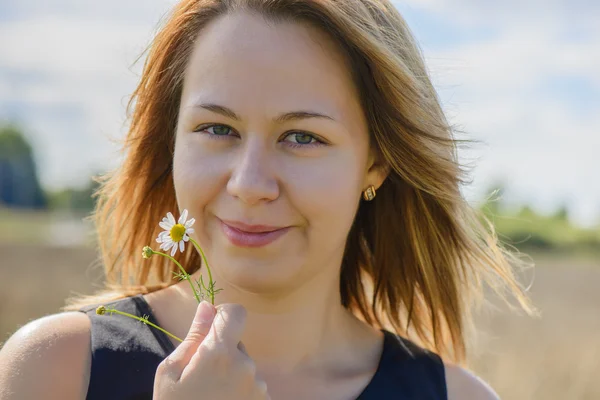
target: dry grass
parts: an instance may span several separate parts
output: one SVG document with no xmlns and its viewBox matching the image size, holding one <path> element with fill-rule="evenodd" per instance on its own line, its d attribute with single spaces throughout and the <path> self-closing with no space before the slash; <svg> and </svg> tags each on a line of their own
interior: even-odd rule
<svg viewBox="0 0 600 400">
<path fill-rule="evenodd" d="M 586 260 L 551 259 L 536 257 L 535 277 L 531 293 L 533 300 L 542 313 L 541 318 L 537 319 L 503 313 L 497 313 L 479 319 L 478 327 L 482 329 L 482 338 L 478 344 L 479 355 L 474 358 L 472 366 L 475 371 L 491 383 L 503 399 L 570 399 L 585 400 L 600 399 L 600 334 L 600 292 L 597 287 L 600 282 L 600 260 Z"/>
<path fill-rule="evenodd" d="M 533 299 L 544 315 L 538 320 L 497 312 L 487 317 L 480 317 L 479 325 L 485 334 L 478 346 L 478 354 L 473 360 L 472 369 L 491 384 L 504 399 L 572 399 L 583 400 L 600 399 L 600 300 L 600 261 L 554 260 L 533 257 L 537 264 L 532 292 Z M 90 249 L 78 247 L 60 247 L 12 244 L 0 244 L 0 343 L 21 325 L 31 320 L 57 311 L 66 297 L 74 291 L 81 293 L 91 293 L 101 282 L 101 271 L 95 265 L 96 253 Z"/>
</svg>

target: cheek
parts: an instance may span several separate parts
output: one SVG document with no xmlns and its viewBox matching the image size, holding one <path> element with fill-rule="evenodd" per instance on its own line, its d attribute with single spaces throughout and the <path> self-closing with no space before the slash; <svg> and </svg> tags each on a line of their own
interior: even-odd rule
<svg viewBox="0 0 600 400">
<path fill-rule="evenodd" d="M 283 169 L 286 175 L 281 177 L 286 183 L 287 189 L 290 194 L 290 201 L 296 209 L 300 211 L 308 221 L 311 228 L 331 235 L 334 231 L 344 233 L 351 226 L 360 194 L 362 178 L 359 160 L 350 154 L 340 152 L 339 154 L 332 154 L 328 157 L 303 164 L 302 168 L 295 168 L 291 165 Z"/>
<path fill-rule="evenodd" d="M 222 167 L 218 165 L 218 160 L 211 159 L 199 151 L 198 147 L 191 143 L 178 143 L 175 148 L 173 164 L 173 175 L 174 185 L 178 203 L 181 208 L 195 209 L 196 210 L 203 207 L 210 198 L 218 189 L 218 185 L 221 179 L 222 171 Z"/>
</svg>

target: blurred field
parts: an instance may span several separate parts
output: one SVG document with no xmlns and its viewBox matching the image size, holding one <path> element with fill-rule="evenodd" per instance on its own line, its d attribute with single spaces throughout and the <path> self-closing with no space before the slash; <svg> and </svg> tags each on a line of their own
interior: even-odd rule
<svg viewBox="0 0 600 400">
<path fill-rule="evenodd" d="M 560 259 L 534 256 L 537 265 L 532 293 L 533 299 L 544 315 L 540 320 L 498 313 L 480 320 L 480 325 L 486 334 L 479 346 L 480 355 L 473 360 L 472 369 L 490 383 L 504 399 L 582 399 L 600 399 L 600 290 L 600 262 L 589 259 Z M 33 245 L 18 241 L 0 243 L 0 343 L 21 325 L 32 319 L 58 311 L 64 299 L 72 292 L 89 293 L 101 282 L 101 272 L 96 261 L 96 253 L 89 247 L 37 243 Z"/>
<path fill-rule="evenodd" d="M 501 313 L 479 318 L 478 325 L 482 332 L 477 351 L 481 354 L 473 359 L 472 369 L 491 383 L 503 399 L 592 400 L 600 399 L 600 294 L 598 288 L 600 281 L 600 260 L 583 259 L 551 258 L 544 256 L 533 256 L 536 262 L 535 277 L 531 292 L 532 298 L 542 314 L 539 319 Z"/>
</svg>

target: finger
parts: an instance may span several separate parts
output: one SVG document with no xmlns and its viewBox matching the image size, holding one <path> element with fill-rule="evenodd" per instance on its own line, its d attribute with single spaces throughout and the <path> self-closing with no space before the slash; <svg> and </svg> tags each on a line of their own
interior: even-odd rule
<svg viewBox="0 0 600 400">
<path fill-rule="evenodd" d="M 173 367 L 179 376 L 194 354 L 199 346 L 206 337 L 210 329 L 214 319 L 215 313 L 215 307 L 207 301 L 202 301 L 198 306 L 194 318 L 187 335 L 183 341 L 164 361 Z"/>
<path fill-rule="evenodd" d="M 247 313 L 245 308 L 239 304 L 228 303 L 220 305 L 214 318 L 212 326 L 204 341 L 208 346 L 216 344 L 223 344 L 230 348 L 236 348 L 241 339 L 245 324 Z"/>
</svg>

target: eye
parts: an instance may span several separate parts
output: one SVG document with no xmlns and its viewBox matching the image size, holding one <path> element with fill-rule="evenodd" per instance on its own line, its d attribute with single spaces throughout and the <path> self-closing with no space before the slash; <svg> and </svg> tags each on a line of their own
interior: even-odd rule
<svg viewBox="0 0 600 400">
<path fill-rule="evenodd" d="M 231 136 L 229 135 L 232 131 L 232 128 L 229 127 L 225 125 L 215 124 L 211 124 L 213 125 L 207 125 L 198 127 L 194 132 L 206 132 L 211 136 Z M 212 132 L 210 131 L 212 128 Z"/>
<path fill-rule="evenodd" d="M 324 143 L 311 134 L 303 132 L 293 132 L 286 135 L 285 139 L 283 141 L 289 145 L 293 147 L 309 147 L 323 145 Z M 287 140 L 291 138 L 293 140 Z"/>
<path fill-rule="evenodd" d="M 285 142 L 287 146 L 295 148 L 304 148 L 325 145 L 325 143 L 312 134 L 304 132 L 291 132 L 286 134 L 282 142 Z M 210 139 L 225 139 L 234 136 L 238 136 L 232 128 L 226 125 L 218 124 L 208 124 L 197 127 L 193 132 L 201 132 L 206 134 Z"/>
</svg>

